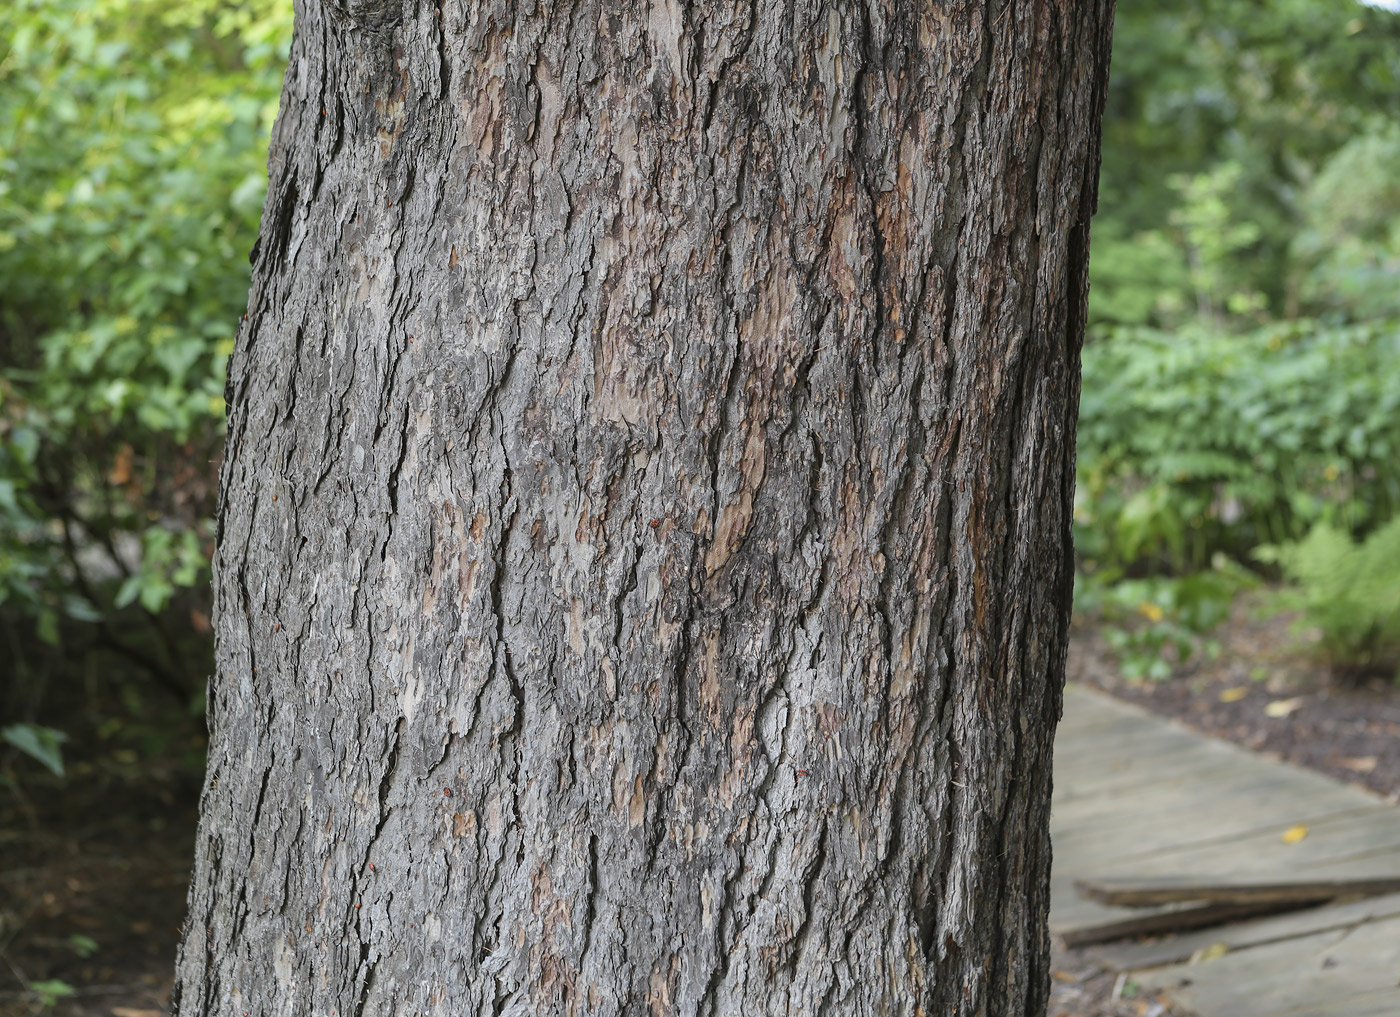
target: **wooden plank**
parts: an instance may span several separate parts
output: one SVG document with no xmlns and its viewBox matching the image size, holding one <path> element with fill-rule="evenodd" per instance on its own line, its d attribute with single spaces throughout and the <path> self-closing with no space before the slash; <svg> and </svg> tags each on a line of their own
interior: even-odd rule
<svg viewBox="0 0 1400 1017">
<path fill-rule="evenodd" d="M 1104 796 L 1122 797 L 1149 793 L 1159 786 L 1175 786 L 1209 777 L 1219 772 L 1225 764 L 1215 754 L 1202 752 L 1188 743 L 1166 747 L 1147 756 L 1116 760 L 1104 754 L 1084 761 L 1057 761 L 1054 808 L 1061 816 L 1085 803 L 1099 802 Z"/>
<path fill-rule="evenodd" d="M 1363 789 L 1339 783 L 1326 776 L 1278 760 L 1262 757 L 1241 747 L 1199 733 L 1171 719 L 1161 717 L 1097 691 L 1073 683 L 1065 688 L 1065 713 L 1055 747 L 1056 800 L 1078 797 L 1072 786 L 1080 782 L 1092 782 L 1108 771 L 1136 770 L 1150 765 L 1152 757 L 1160 753 L 1171 757 L 1178 767 L 1184 757 L 1195 755 L 1219 761 L 1225 778 L 1245 771 L 1294 774 L 1296 785 L 1308 784 L 1360 804 L 1377 804 L 1381 799 Z"/>
<path fill-rule="evenodd" d="M 1382 800 L 1362 789 L 1339 784 L 1324 775 L 1253 756 L 1233 746 L 1216 745 L 1213 750 L 1201 735 L 1192 753 L 1215 765 L 1192 767 L 1192 771 L 1202 776 L 1192 783 L 1197 794 L 1218 798 L 1252 789 L 1264 792 L 1285 787 L 1313 798 L 1325 798 L 1357 808 L 1365 808 L 1380 804 Z M 1093 804 L 1103 796 L 1079 792 L 1081 787 L 1096 789 L 1114 798 L 1133 801 L 1133 781 L 1126 780 L 1125 761 L 1108 751 L 1078 759 L 1057 759 L 1055 806 L 1061 811 Z M 1187 752 L 1173 750 L 1141 756 L 1137 764 L 1159 772 L 1161 779 L 1172 780 L 1177 776 L 1170 768 L 1187 758 Z M 1145 750 L 1140 739 L 1120 751 L 1137 753 Z M 1156 783 L 1151 775 L 1145 773 L 1143 783 Z M 1114 778 L 1105 784 L 1105 773 Z"/>
<path fill-rule="evenodd" d="M 1115 911 L 1115 918 L 1107 921 L 1068 928 L 1058 934 L 1067 947 L 1079 947 L 1138 937 L 1214 927 L 1248 918 L 1277 913 L 1283 905 L 1265 903 L 1247 904 L 1210 904 L 1193 907 L 1164 908 L 1140 911 L 1123 918 L 1123 912 Z"/>
<path fill-rule="evenodd" d="M 1318 882 L 1368 877 L 1400 879 L 1400 813 L 1366 792 L 1206 737 L 1089 690 L 1071 687 L 1066 694 L 1066 716 L 1056 743 L 1051 924 L 1057 934 L 1129 919 L 1180 923 L 1181 914 L 1162 918 L 1164 911 L 1191 912 L 1189 904 L 1156 907 L 1129 914 L 1075 895 L 1074 880 L 1188 874 L 1222 884 L 1245 880 L 1257 883 Z M 1159 987 L 1203 1017 L 1400 1017 L 1400 893 L 1364 901 L 1315 907 L 1141 943 L 1122 943 L 1093 949 L 1094 957 L 1121 971 L 1146 965 L 1171 965 L 1135 977 L 1145 985 Z M 1225 956 L 1194 965 L 1176 963 L 1219 941 L 1231 947 Z M 1295 825 L 1307 825 L 1307 835 L 1288 844 L 1280 835 Z"/>
<path fill-rule="evenodd" d="M 1057 861 L 1054 890 L 1062 893 L 1062 879 L 1088 874 L 1101 880 L 1125 876 L 1167 876 L 1189 871 L 1214 878 L 1242 877 L 1283 881 L 1304 875 L 1329 879 L 1352 878 L 1388 878 L 1400 874 L 1400 847 L 1380 850 L 1354 848 L 1375 840 L 1391 840 L 1400 834 L 1393 825 L 1400 816 L 1395 809 L 1386 809 L 1385 815 L 1373 817 L 1374 825 L 1363 821 L 1366 817 L 1343 816 L 1312 822 L 1308 836 L 1298 843 L 1286 843 L 1281 836 L 1288 828 L 1281 825 L 1219 842 L 1191 845 L 1167 846 L 1145 854 L 1134 848 L 1146 835 L 1139 830 L 1125 843 L 1118 837 L 1104 837 L 1104 842 L 1076 848 L 1076 838 L 1061 835 L 1054 841 Z"/>
<path fill-rule="evenodd" d="M 1127 908 L 1146 908 L 1175 903 L 1201 902 L 1215 904 L 1312 904 L 1343 898 L 1353 899 L 1400 892 L 1400 877 L 1320 880 L 1302 880 L 1286 882 L 1202 881 L 1199 877 L 1179 876 L 1175 878 L 1154 877 L 1150 879 L 1076 880 L 1075 887 L 1079 893 L 1102 904 Z"/>
<path fill-rule="evenodd" d="M 1073 889 L 1073 881 L 1085 875 L 1101 880 L 1129 876 L 1171 876 L 1190 871 L 1222 880 L 1233 877 L 1284 882 L 1304 875 L 1332 879 L 1394 878 L 1400 871 L 1400 849 L 1353 852 L 1352 847 L 1400 834 L 1400 810 L 1380 805 L 1368 815 L 1331 817 L 1311 821 L 1309 836 L 1292 845 L 1281 838 L 1288 827 L 1280 823 L 1260 831 L 1192 845 L 1165 845 L 1143 853 L 1140 842 L 1152 836 L 1138 823 L 1086 845 L 1078 836 L 1065 836 L 1052 828 L 1056 861 L 1052 874 L 1051 930 L 1057 934 L 1114 920 L 1113 910 L 1080 897 Z"/>
<path fill-rule="evenodd" d="M 1297 824 L 1309 827 L 1310 835 L 1328 823 L 1358 815 L 1349 805 L 1333 806 L 1324 801 L 1301 802 L 1284 794 L 1246 804 L 1185 793 L 1171 794 L 1161 793 L 1162 811 L 1139 809 L 1114 815 L 1089 816 L 1072 823 L 1052 816 L 1051 835 L 1057 851 L 1074 858 L 1086 874 L 1111 861 L 1120 869 L 1132 869 L 1159 857 L 1165 868 L 1166 857 L 1210 851 L 1225 858 L 1248 856 L 1249 846 L 1277 843 L 1283 847 L 1297 846 L 1282 842 L 1282 835 Z M 1272 863 L 1284 870 L 1307 852 L 1266 851 Z M 1231 864 L 1213 864 L 1209 869 L 1230 871 Z M 1169 867 L 1183 870 L 1189 866 L 1183 862 Z"/>
<path fill-rule="evenodd" d="M 1057 769 L 1057 793 L 1062 798 L 1071 787 L 1062 779 L 1068 777 L 1075 783 L 1088 782 L 1139 774 L 1148 779 L 1172 776 L 1170 766 L 1182 766 L 1198 758 L 1203 764 L 1223 767 L 1237 755 L 1234 747 L 1219 743 L 1209 748 L 1202 747 L 1199 737 L 1173 728 L 1149 729 L 1134 728 L 1128 731 L 1100 733 L 1074 733 L 1061 730 L 1057 735 L 1054 762 Z"/>
<path fill-rule="evenodd" d="M 1058 937 L 1077 929 L 1099 925 L 1122 918 L 1121 911 L 1082 898 L 1073 889 L 1073 877 L 1058 875 L 1052 869 L 1051 898 L 1051 909 L 1049 923 L 1050 931 Z"/>
<path fill-rule="evenodd" d="M 1310 1002 L 1301 1007 L 1287 1011 L 1277 1017 L 1396 1017 L 1400 1012 L 1400 992 L 1393 988 L 1371 993 L 1357 994 L 1333 999 Z"/>
<path fill-rule="evenodd" d="M 1346 854 L 1318 863 L 1314 868 L 1320 873 L 1345 870 L 1355 871 L 1365 867 L 1378 870 L 1400 871 L 1400 843 L 1396 843 L 1392 846 Z"/>
<path fill-rule="evenodd" d="M 1364 922 L 1400 917 L 1400 894 L 1305 909 L 1278 916 L 1170 936 L 1145 942 L 1121 942 L 1094 947 L 1090 957 L 1111 971 L 1134 971 L 1187 962 L 1199 952 L 1218 947 L 1232 952 L 1324 932 L 1350 928 Z"/>
<path fill-rule="evenodd" d="M 1143 973 L 1134 978 L 1140 985 L 1164 991 L 1203 1017 L 1355 1017 L 1374 1012 L 1377 1004 L 1389 1003 L 1391 1015 L 1400 1014 L 1400 989 L 1396 985 L 1400 964 L 1400 919 L 1389 919 L 1247 949 L 1196 965 L 1179 965 Z"/>
<path fill-rule="evenodd" d="M 1223 744 L 1082 689 L 1067 694 L 1066 719 L 1082 710 L 1107 723 L 1155 724 L 1159 732 L 1149 737 L 1140 731 L 1113 743 L 1117 756 L 1082 749 L 1072 753 L 1057 748 L 1056 791 L 1051 827 L 1057 861 L 1052 886 L 1052 928 L 1057 934 L 1113 921 L 1116 916 L 1100 906 L 1078 900 L 1063 878 L 1202 871 L 1221 876 L 1250 873 L 1260 878 L 1284 880 L 1298 876 L 1300 864 L 1317 865 L 1362 850 L 1380 849 L 1393 835 L 1400 839 L 1400 816 L 1371 795 Z M 1154 775 L 1170 772 L 1170 765 L 1153 765 L 1153 746 L 1176 745 L 1169 760 L 1173 765 L 1192 758 L 1211 761 L 1211 766 L 1190 764 L 1190 778 L 1154 779 Z M 1145 761 L 1144 773 L 1109 783 L 1110 792 L 1077 798 L 1081 788 L 1103 787 L 1102 774 L 1124 775 L 1135 767 L 1119 765 L 1126 760 Z M 1396 874 L 1383 859 L 1376 866 L 1343 866 L 1327 873 L 1328 878 Z M 1280 836 L 1297 823 L 1310 827 L 1306 839 L 1286 845 Z"/>
</svg>

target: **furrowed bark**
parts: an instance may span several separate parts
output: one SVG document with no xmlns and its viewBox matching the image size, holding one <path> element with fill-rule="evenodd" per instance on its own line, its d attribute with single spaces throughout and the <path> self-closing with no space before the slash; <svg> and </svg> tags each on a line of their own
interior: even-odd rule
<svg viewBox="0 0 1400 1017">
<path fill-rule="evenodd" d="M 1047 996 L 1050 751 L 1060 704 L 1072 574 L 1070 524 L 1080 348 L 1112 0 L 934 3 L 496 3 L 300 0 L 247 316 L 231 363 L 215 582 L 218 644 L 208 781 L 173 1008 L 193 1015 L 1040 1015 Z"/>
</svg>

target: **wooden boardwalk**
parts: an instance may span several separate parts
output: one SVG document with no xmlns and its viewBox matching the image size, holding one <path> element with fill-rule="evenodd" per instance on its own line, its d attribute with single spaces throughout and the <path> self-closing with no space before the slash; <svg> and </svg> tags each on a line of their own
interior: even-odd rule
<svg viewBox="0 0 1400 1017">
<path fill-rule="evenodd" d="M 1073 685 L 1066 690 L 1065 713 L 1056 741 L 1051 930 L 1062 936 L 1086 936 L 1106 924 L 1166 910 L 1111 908 L 1083 898 L 1074 888 L 1078 880 L 1195 881 L 1205 883 L 1264 883 L 1400 877 L 1400 809 L 1365 791 L 1207 737 L 1096 692 Z M 1400 1017 L 1400 893 L 1314 907 L 1150 940 L 1121 940 L 1087 948 L 1107 967 L 1126 972 L 1143 988 L 1160 989 L 1200 1017 Z"/>
</svg>

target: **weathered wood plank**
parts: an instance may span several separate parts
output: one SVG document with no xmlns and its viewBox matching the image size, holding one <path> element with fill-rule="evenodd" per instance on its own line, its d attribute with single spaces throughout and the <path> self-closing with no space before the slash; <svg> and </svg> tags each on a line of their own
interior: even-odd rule
<svg viewBox="0 0 1400 1017">
<path fill-rule="evenodd" d="M 1257 903 L 1239 904 L 1211 904 L 1189 907 L 1178 907 L 1135 910 L 1130 915 L 1118 909 L 1114 919 L 1100 923 L 1069 928 L 1059 934 L 1066 946 L 1075 947 L 1099 944 L 1137 937 L 1214 927 L 1248 918 L 1276 913 L 1280 906 L 1275 903 Z"/>
<path fill-rule="evenodd" d="M 1066 718 L 1057 741 L 1051 927 L 1061 935 L 1112 921 L 1179 922 L 1190 906 L 1155 907 L 1129 913 L 1078 897 L 1072 886 L 1077 878 L 1105 882 L 1129 876 L 1190 878 L 1223 883 L 1246 878 L 1252 882 L 1333 881 L 1362 878 L 1400 880 L 1400 812 L 1368 793 L 1210 739 L 1083 688 L 1071 687 L 1065 695 Z M 1117 970 L 1158 969 L 1134 976 L 1145 987 L 1163 990 L 1202 1017 L 1378 1017 L 1400 1016 L 1400 893 L 1368 900 L 1333 904 L 1186 933 L 1146 943 L 1120 943 L 1095 949 L 1092 956 Z M 1227 955 L 1194 965 L 1178 963 L 1216 942 L 1227 944 Z M 1306 837 L 1285 841 L 1281 834 L 1298 824 L 1308 826 Z"/>
<path fill-rule="evenodd" d="M 1203 1017 L 1355 1017 L 1373 1013 L 1400 1014 L 1400 989 L 1395 985 L 1400 974 L 1400 919 L 1389 919 L 1316 934 L 1232 953 L 1208 962 L 1174 966 L 1140 974 L 1136 980 L 1145 987 L 1163 989 Z"/>
<path fill-rule="evenodd" d="M 1400 874 L 1400 812 L 1380 803 L 1362 811 L 1320 816 L 1291 802 L 1285 817 L 1255 829 L 1239 829 L 1258 817 L 1247 809 L 1232 809 L 1229 801 L 1187 805 L 1197 821 L 1173 825 L 1162 833 L 1163 818 L 1148 811 L 1121 815 L 1112 823 L 1092 822 L 1066 832 L 1059 822 L 1052 824 L 1058 861 L 1052 885 L 1052 929 L 1058 933 L 1115 920 L 1112 910 L 1076 898 L 1069 872 L 1085 872 L 1097 880 L 1128 876 L 1173 876 L 1190 873 L 1212 878 L 1247 877 L 1257 881 L 1283 881 L 1309 876 L 1330 879 L 1392 878 Z M 1305 838 L 1288 843 L 1282 835 L 1299 820 L 1310 829 Z"/>
<path fill-rule="evenodd" d="M 1305 867 L 1310 872 L 1327 866 L 1330 870 L 1356 869 L 1372 865 L 1378 870 L 1400 873 L 1400 865 L 1396 865 L 1395 852 L 1400 850 L 1400 812 L 1390 806 L 1378 805 L 1366 811 L 1333 817 L 1327 821 L 1311 823 L 1306 837 L 1294 843 L 1286 843 L 1270 831 L 1256 834 L 1234 845 L 1209 845 L 1171 852 L 1172 865 L 1179 871 L 1220 871 L 1229 859 L 1245 854 L 1255 857 L 1258 868 Z M 1343 872 L 1329 871 L 1326 878 L 1341 878 Z"/>
<path fill-rule="evenodd" d="M 1113 861 L 1120 874 L 1138 870 L 1156 857 L 1164 861 L 1155 871 L 1206 869 L 1212 871 L 1233 871 L 1227 863 L 1206 862 L 1205 858 L 1247 858 L 1252 847 L 1265 848 L 1270 863 L 1284 872 L 1312 853 L 1317 840 L 1305 851 L 1299 842 L 1290 844 L 1282 839 L 1284 833 L 1298 825 L 1308 826 L 1310 837 L 1322 832 L 1327 824 L 1359 815 L 1355 809 L 1330 807 L 1325 801 L 1290 800 L 1286 796 L 1270 797 L 1267 802 L 1237 803 L 1211 796 L 1161 792 L 1162 810 L 1133 809 L 1116 814 L 1088 816 L 1073 824 L 1051 820 L 1056 846 L 1075 856 L 1088 871 Z M 1339 858 L 1341 850 L 1328 853 L 1327 860 Z M 1184 861 L 1194 854 L 1201 858 L 1198 863 Z M 1298 849 L 1289 853 L 1273 845 Z M 1167 866 L 1168 857 L 1181 859 Z"/>
<path fill-rule="evenodd" d="M 1123 908 L 1146 908 L 1175 903 L 1202 902 L 1217 904 L 1285 904 L 1308 903 L 1400 893 L 1400 877 L 1351 879 L 1305 880 L 1282 882 L 1205 881 L 1187 876 L 1173 878 L 1089 880 L 1076 880 L 1075 887 L 1078 892 L 1100 903 Z"/>
<path fill-rule="evenodd" d="M 1400 893 L 1363 900 L 1306 909 L 1276 916 L 1171 936 L 1144 942 L 1125 941 L 1095 947 L 1090 953 L 1095 961 L 1114 971 L 1136 971 L 1186 962 L 1199 952 L 1219 945 L 1229 951 L 1261 946 L 1317 933 L 1349 928 L 1364 922 L 1389 918 L 1400 918 Z"/>
</svg>

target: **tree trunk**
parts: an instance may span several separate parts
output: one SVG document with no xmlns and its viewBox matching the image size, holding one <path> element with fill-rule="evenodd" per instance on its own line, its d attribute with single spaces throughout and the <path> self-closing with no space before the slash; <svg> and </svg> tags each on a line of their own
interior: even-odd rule
<svg viewBox="0 0 1400 1017">
<path fill-rule="evenodd" d="M 300 0 L 248 310 L 231 365 L 215 583 L 218 642 L 208 779 L 174 1002 L 180 1016 L 413 1017 L 433 1015 L 1032 1015 L 1046 1006 L 1051 741 L 1061 702 L 1072 571 L 1070 529 L 1079 357 L 1113 0 L 738 3 L 731 0 L 523 3 Z"/>
</svg>

